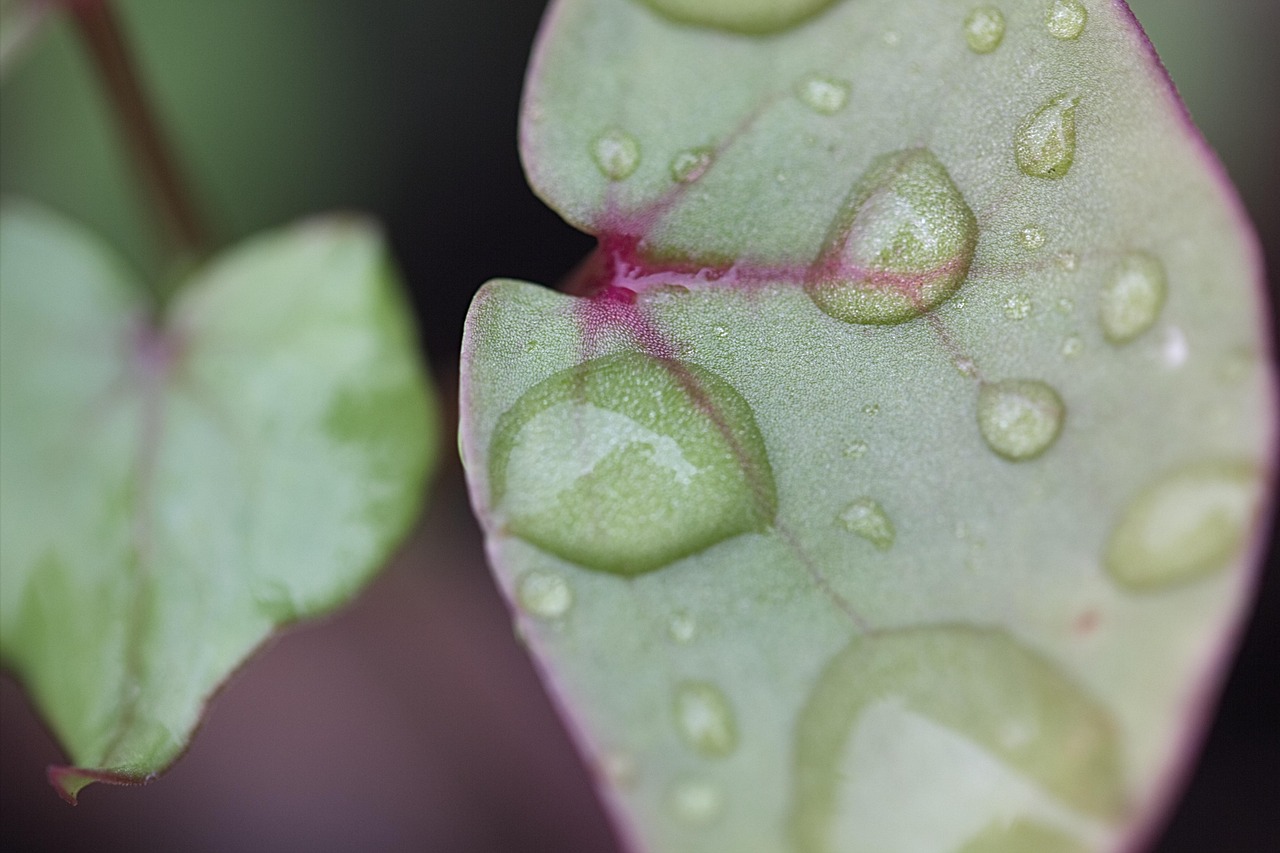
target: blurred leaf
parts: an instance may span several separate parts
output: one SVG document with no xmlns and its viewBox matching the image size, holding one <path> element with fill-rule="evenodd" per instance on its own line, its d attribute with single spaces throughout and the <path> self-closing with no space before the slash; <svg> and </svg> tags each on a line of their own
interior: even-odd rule
<svg viewBox="0 0 1280 853">
<path fill-rule="evenodd" d="M 461 402 L 462 453 L 499 582 L 520 610 L 519 624 L 565 707 L 622 829 L 641 849 L 739 851 L 1122 850 L 1152 826 L 1194 741 L 1251 586 L 1264 493 L 1274 479 L 1275 406 L 1256 246 L 1248 223 L 1124 6 L 1106 2 L 837 2 L 810 21 L 765 37 L 741 36 L 720 2 L 681 2 L 674 22 L 657 0 L 561 0 L 549 10 L 526 89 L 521 148 L 533 188 L 570 221 L 602 240 L 566 296 L 514 281 L 487 284 L 468 318 Z"/>
<path fill-rule="evenodd" d="M 69 800 L 90 780 L 143 781 L 167 767 L 185 748 L 212 692 L 276 627 L 329 610 L 355 595 L 416 517 L 438 430 L 394 272 L 375 227 L 355 218 L 322 218 L 253 239 L 215 259 L 175 300 L 161 329 L 148 320 L 148 298 L 114 254 L 77 226 L 27 203 L 6 202 L 0 222 L 0 459 L 0 527 L 0 652 L 28 688 L 76 768 L 51 768 L 50 779 Z"/>
<path fill-rule="evenodd" d="M 51 4 L 42 0 L 0 0 L 0 79 L 4 78 L 12 65 L 17 62 L 20 56 L 37 35 L 51 9 Z"/>
</svg>

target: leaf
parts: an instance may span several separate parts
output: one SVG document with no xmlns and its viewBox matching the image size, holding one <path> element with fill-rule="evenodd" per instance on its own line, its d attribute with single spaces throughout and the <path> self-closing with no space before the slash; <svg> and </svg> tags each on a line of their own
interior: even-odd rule
<svg viewBox="0 0 1280 853">
<path fill-rule="evenodd" d="M 332 609 L 356 594 L 414 520 L 434 452 L 437 420 L 414 348 L 414 337 L 382 239 L 372 224 L 356 218 L 318 219 L 249 241 L 216 259 L 173 301 L 163 328 L 148 322 L 148 299 L 113 253 L 75 225 L 28 203 L 5 202 L 0 220 L 0 463 L 0 527 L 0 652 L 28 689 L 75 766 L 50 769 L 51 782 L 71 801 L 89 780 L 144 782 L 165 768 L 184 750 L 212 692 L 279 626 Z"/>
<path fill-rule="evenodd" d="M 1198 734 L 1255 577 L 1263 504 L 1275 474 L 1275 401 L 1256 244 L 1232 191 L 1186 116 L 1136 23 L 1121 3 L 1046 0 L 979 3 L 843 0 L 761 37 L 716 16 L 764 4 L 653 0 L 559 0 L 547 14 L 526 88 L 520 143 L 532 187 L 573 224 L 600 237 L 600 250 L 569 281 L 570 296 L 510 280 L 488 283 L 472 304 L 463 351 L 460 445 L 497 578 L 576 733 L 623 835 L 638 849 L 669 851 L 1066 851 L 1130 849 L 1157 822 Z"/>
</svg>

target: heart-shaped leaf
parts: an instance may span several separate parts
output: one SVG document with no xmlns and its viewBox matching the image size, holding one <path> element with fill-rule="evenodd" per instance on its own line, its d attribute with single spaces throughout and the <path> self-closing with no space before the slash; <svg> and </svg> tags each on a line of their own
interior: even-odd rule
<svg viewBox="0 0 1280 853">
<path fill-rule="evenodd" d="M 212 262 L 174 301 L 161 328 L 150 323 L 147 296 L 113 254 L 76 226 L 26 203 L 6 202 L 0 215 L 0 528 L 0 647 L 76 766 L 51 768 L 50 779 L 69 800 L 90 781 L 144 781 L 169 765 L 184 749 L 213 690 L 278 626 L 331 609 L 351 597 L 378 567 L 415 517 L 435 449 L 436 415 L 415 353 L 414 337 L 382 239 L 370 224 L 352 217 L 317 220 L 249 241 Z"/>
<path fill-rule="evenodd" d="M 533 188 L 571 222 L 601 238 L 601 249 L 570 281 L 571 296 L 516 282 L 492 282 L 479 293 L 467 324 L 462 380 L 462 452 L 497 576 L 573 725 L 623 833 L 637 848 L 667 851 L 1066 851 L 1127 849 L 1153 826 L 1193 742 L 1251 585 L 1263 496 L 1274 476 L 1274 402 L 1256 245 L 1230 189 L 1187 118 L 1136 23 L 1121 2 L 869 0 L 803 4 L 681 0 L 559 0 L 548 12 L 527 85 L 520 142 Z"/>
</svg>

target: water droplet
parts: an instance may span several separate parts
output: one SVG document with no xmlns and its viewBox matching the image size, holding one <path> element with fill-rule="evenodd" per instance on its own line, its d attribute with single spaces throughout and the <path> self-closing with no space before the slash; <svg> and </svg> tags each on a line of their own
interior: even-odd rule
<svg viewBox="0 0 1280 853">
<path fill-rule="evenodd" d="M 866 455 L 869 450 L 869 444 L 865 441 L 860 439 L 856 439 L 848 444 L 843 453 L 846 458 L 853 459 L 859 459 Z"/>
<path fill-rule="evenodd" d="M 686 743 L 701 755 L 716 758 L 728 756 L 736 749 L 738 742 L 737 726 L 729 701 L 717 687 L 707 682 L 691 681 L 679 685 L 675 693 L 674 710 L 678 730 Z"/>
<path fill-rule="evenodd" d="M 1032 303 L 1030 297 L 1025 294 L 1014 294 L 1007 298 L 1004 304 L 1004 313 L 1006 317 L 1011 320 L 1021 320 L 1026 318 L 1031 314 Z"/>
<path fill-rule="evenodd" d="M 591 154 L 600 171 L 610 180 L 619 181 L 626 179 L 638 168 L 640 161 L 640 147 L 636 139 L 625 131 L 617 128 L 612 128 L 603 132 L 592 141 Z"/>
<path fill-rule="evenodd" d="M 880 412 L 880 406 L 876 403 L 869 403 L 864 405 L 862 410 L 865 415 L 872 417 L 877 416 Z"/>
<path fill-rule="evenodd" d="M 588 568 L 625 575 L 646 573 L 741 534 L 766 530 L 772 524 L 777 502 L 772 470 L 751 407 L 732 386 L 710 372 L 686 363 L 659 360 L 631 352 L 598 358 L 557 373 L 531 388 L 498 421 L 490 449 L 491 503 L 504 530 L 562 558 Z"/>
<path fill-rule="evenodd" d="M 676 182 L 683 183 L 691 183 L 700 178 L 712 164 L 714 157 L 714 151 L 710 148 L 697 148 L 683 151 L 675 155 L 670 165 L 671 175 Z"/>
<path fill-rule="evenodd" d="M 1080 0 L 1054 0 L 1046 10 L 1045 24 L 1051 35 L 1060 40 L 1072 40 L 1078 38 L 1084 30 L 1087 20 L 1087 10 Z"/>
<path fill-rule="evenodd" d="M 1056 261 L 1059 267 L 1067 272 L 1073 272 L 1078 268 L 1079 262 L 1079 258 L 1074 252 L 1068 251 L 1061 251 L 1056 257 Z"/>
<path fill-rule="evenodd" d="M 848 82 L 825 75 L 811 74 L 802 79 L 796 87 L 796 96 L 810 108 L 823 115 L 832 115 L 840 111 L 847 103 L 851 88 Z"/>
<path fill-rule="evenodd" d="M 838 520 L 846 530 L 867 540 L 879 550 L 885 551 L 893 546 L 896 536 L 896 531 L 889 517 L 881 505 L 872 498 L 863 497 L 854 501 L 840 513 Z"/>
<path fill-rule="evenodd" d="M 573 592 L 567 581 L 560 575 L 552 572 L 533 570 L 527 572 L 520 577 L 517 587 L 517 598 L 522 608 L 532 615 L 545 619 L 558 619 L 568 613 L 573 603 Z"/>
<path fill-rule="evenodd" d="M 1076 145 L 1075 112 L 1079 97 L 1064 94 L 1055 98 L 1025 118 L 1015 132 L 1014 144 L 1017 163 L 1021 171 L 1028 176 L 1051 179 L 1063 178 L 1073 163 Z"/>
<path fill-rule="evenodd" d="M 968 356 L 958 356 L 953 362 L 958 372 L 963 376 L 970 378 L 975 378 L 978 374 L 977 362 L 972 358 Z"/>
<path fill-rule="evenodd" d="M 1061 347 L 1061 354 L 1066 358 L 1074 358 L 1078 356 L 1083 352 L 1084 346 L 1084 342 L 1080 336 L 1073 334 L 1067 336 L 1063 341 Z"/>
<path fill-rule="evenodd" d="M 1066 414 L 1065 406 L 1057 392 L 1049 384 L 1036 380 L 1012 379 L 983 385 L 979 392 L 977 411 L 980 431 L 987 444 L 999 455 L 1012 461 L 1026 461 L 1039 456 L 1055 442 L 1061 430 Z"/>
<path fill-rule="evenodd" d="M 729 331 L 726 327 L 722 326 L 715 326 L 712 331 L 715 336 L 719 338 L 724 338 L 729 335 Z"/>
<path fill-rule="evenodd" d="M 1170 472 L 1145 488 L 1126 508 L 1108 541 L 1104 560 L 1107 571 L 1117 583 L 1132 590 L 1147 590 L 1200 579 L 1225 569 L 1242 548 L 1256 512 L 1261 492 L 1261 476 L 1248 463 L 1215 461 L 1192 464 Z"/>
<path fill-rule="evenodd" d="M 668 634 L 675 641 L 682 644 L 691 642 L 696 633 L 697 626 L 696 621 L 691 614 L 681 611 L 672 616 L 668 624 Z"/>
<path fill-rule="evenodd" d="M 805 289 L 820 309 L 836 319 L 852 323 L 894 324 L 913 319 L 939 306 L 958 289 L 966 277 L 977 241 L 977 221 L 943 164 L 926 148 L 913 148 L 877 158 L 845 200 L 831 228 L 822 254 L 814 265 Z"/>
<path fill-rule="evenodd" d="M 714 28 L 742 34 L 759 35 L 781 31 L 802 23 L 836 1 L 834 0 L 735 0 L 727 3 L 716 0 L 643 0 L 646 4 L 665 16 L 681 23 Z"/>
<path fill-rule="evenodd" d="M 1034 225 L 1030 225 L 1023 228 L 1021 232 L 1021 240 L 1025 249 L 1034 251 L 1042 247 L 1046 241 L 1046 235 L 1041 227 Z"/>
<path fill-rule="evenodd" d="M 683 823 L 696 826 L 706 825 L 712 822 L 722 814 L 724 809 L 724 798 L 720 786 L 706 779 L 688 778 L 676 782 L 670 790 L 668 797 L 669 807 L 676 818 Z"/>
<path fill-rule="evenodd" d="M 973 9 L 966 18 L 964 22 L 965 38 L 970 49 L 979 54 L 987 54 L 993 52 L 1001 43 L 1005 33 L 1005 20 L 1001 11 L 993 6 L 980 6 Z"/>
<path fill-rule="evenodd" d="M 882 40 L 885 45 L 891 47 L 895 47 L 901 43 L 901 35 L 896 30 L 886 30 L 882 36 Z"/>
<path fill-rule="evenodd" d="M 1062 314 L 1068 316 L 1074 311 L 1074 301 L 1067 297 L 1062 297 L 1057 300 L 1056 305 L 1057 310 Z"/>
<path fill-rule="evenodd" d="M 1125 256 L 1112 268 L 1101 294 L 1099 318 L 1105 337 L 1113 344 L 1121 345 L 1136 339 L 1154 325 L 1162 309 L 1167 293 L 1167 280 L 1163 265 L 1154 257 L 1143 252 L 1134 252 Z"/>
</svg>

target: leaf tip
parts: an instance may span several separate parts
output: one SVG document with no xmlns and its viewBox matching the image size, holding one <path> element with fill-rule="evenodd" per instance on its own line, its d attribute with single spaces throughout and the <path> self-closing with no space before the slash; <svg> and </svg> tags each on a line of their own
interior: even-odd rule
<svg viewBox="0 0 1280 853">
<path fill-rule="evenodd" d="M 86 787 L 95 782 L 118 785 L 139 785 L 148 783 L 157 777 L 154 773 L 139 778 L 122 772 L 85 768 L 67 765 L 50 765 L 46 770 L 46 776 L 48 781 L 62 799 L 72 806 L 78 805 L 78 795 Z"/>
</svg>

